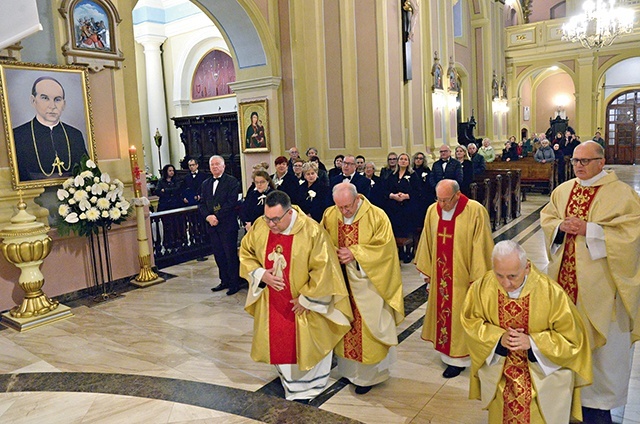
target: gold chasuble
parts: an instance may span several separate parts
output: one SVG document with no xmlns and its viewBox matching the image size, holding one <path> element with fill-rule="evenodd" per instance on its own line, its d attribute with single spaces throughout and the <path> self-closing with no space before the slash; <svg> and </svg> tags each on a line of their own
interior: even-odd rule
<svg viewBox="0 0 640 424">
<path fill-rule="evenodd" d="M 469 398 L 482 400 L 483 408 L 488 409 L 490 423 L 568 423 L 570 415 L 581 420 L 580 387 L 590 384 L 592 379 L 590 348 L 584 325 L 576 308 L 561 287 L 532 265 L 518 299 L 511 299 L 491 270 L 471 286 L 463 306 L 461 320 L 472 361 Z M 529 362 L 527 351 L 509 351 L 506 358 L 493 353 L 507 327 L 524 329 L 545 361 L 546 372 L 539 362 Z"/>
<path fill-rule="evenodd" d="M 490 268 L 493 245 L 488 214 L 482 205 L 461 195 L 456 206 L 452 219 L 448 221 L 442 220 L 442 209 L 437 203 L 430 206 L 425 217 L 424 227 L 416 253 L 416 264 L 418 271 L 431 278 L 429 295 L 422 334 L 422 339 L 433 342 L 436 350 L 450 357 L 459 358 L 468 356 L 469 352 L 465 344 L 460 319 L 461 308 L 470 285 L 475 280 L 482 277 Z"/>
<path fill-rule="evenodd" d="M 250 281 L 250 273 L 260 268 L 273 270 L 275 274 L 284 276 L 286 288 L 279 292 L 268 286 L 257 296 L 248 295 L 245 310 L 254 317 L 254 330 L 251 356 L 253 360 L 273 364 L 297 364 L 300 370 L 309 370 L 328 355 L 349 329 L 352 317 L 348 296 L 336 254 L 324 229 L 294 205 L 297 215 L 290 235 L 273 234 L 264 220 L 258 219 L 242 240 L 240 252 L 240 275 Z M 293 314 L 291 301 L 301 295 L 312 301 L 316 299 L 329 298 L 328 312 L 324 315 L 310 310 L 300 315 Z"/>
<path fill-rule="evenodd" d="M 324 214 L 322 224 L 327 230 L 335 248 L 348 247 L 356 260 L 344 266 L 344 274 L 347 281 L 354 318 L 351 329 L 336 347 L 334 353 L 338 356 L 365 364 L 375 364 L 381 362 L 387 355 L 390 347 L 397 344 L 396 326 L 404 320 L 404 304 L 400 268 L 395 241 L 390 223 L 383 210 L 372 205 L 364 196 L 358 195 L 362 203 L 351 224 L 345 224 L 341 213 L 336 206 L 328 208 Z M 384 308 L 389 313 L 382 313 Z"/>
<path fill-rule="evenodd" d="M 550 260 L 548 271 L 550 277 L 557 280 L 574 299 L 586 325 L 593 349 L 606 344 L 610 324 L 616 315 L 616 298 L 621 299 L 626 314 L 629 318 L 633 342 L 640 340 L 640 325 L 636 325 L 640 317 L 640 263 L 638 256 L 640 249 L 640 198 L 633 188 L 618 179 L 614 172 L 605 170 L 608 174 L 588 187 L 581 186 L 577 179 L 566 182 L 553 191 L 550 202 L 542 209 L 540 219 Z M 576 216 L 602 227 L 607 256 L 592 260 L 585 236 L 565 236 L 561 247 L 552 254 L 550 248 L 557 228 L 567 216 Z"/>
</svg>

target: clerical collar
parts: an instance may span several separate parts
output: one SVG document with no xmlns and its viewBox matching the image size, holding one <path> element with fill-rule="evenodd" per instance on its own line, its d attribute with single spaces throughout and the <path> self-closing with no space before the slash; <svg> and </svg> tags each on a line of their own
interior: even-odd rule
<svg viewBox="0 0 640 424">
<path fill-rule="evenodd" d="M 292 212 L 291 221 L 289 225 L 285 230 L 280 233 L 283 235 L 288 235 L 290 234 L 292 230 L 296 220 L 298 216 L 298 214 L 296 210 L 292 208 Z"/>
<path fill-rule="evenodd" d="M 527 280 L 528 276 L 528 275 L 529 274 L 525 275 L 524 280 L 521 286 L 517 289 L 511 292 L 507 292 L 509 298 L 514 299 L 515 299 L 519 298 L 522 291 Z"/>
<path fill-rule="evenodd" d="M 456 202 L 456 203 L 452 209 L 448 211 L 442 210 L 442 220 L 447 221 L 451 221 L 456 210 L 457 204 L 459 202 Z"/>
<path fill-rule="evenodd" d="M 46 127 L 50 129 L 51 131 L 60 124 L 60 120 L 54 125 L 50 125 L 43 123 L 39 120 L 37 116 L 33 118 L 36 122 L 44 127 Z"/>
<path fill-rule="evenodd" d="M 578 179 L 579 184 L 585 187 L 587 187 L 591 186 L 604 177 L 609 174 L 605 171 L 603 169 L 600 173 L 589 179 L 585 180 Z"/>
</svg>

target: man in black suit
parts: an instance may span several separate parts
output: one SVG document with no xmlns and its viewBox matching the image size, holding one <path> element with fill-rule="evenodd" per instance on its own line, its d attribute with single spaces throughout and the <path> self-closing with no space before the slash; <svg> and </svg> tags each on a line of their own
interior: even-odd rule
<svg viewBox="0 0 640 424">
<path fill-rule="evenodd" d="M 434 162 L 431 174 L 429 175 L 431 186 L 436 187 L 437 183 L 445 179 L 457 180 L 458 184 L 462 184 L 463 178 L 462 166 L 460 162 L 454 159 L 451 159 L 451 151 L 450 147 L 446 145 L 441 145 L 439 151 L 440 155 L 440 159 Z"/>
<path fill-rule="evenodd" d="M 228 289 L 227 295 L 233 295 L 239 291 L 239 261 L 237 249 L 238 225 L 236 209 L 240 187 L 238 180 L 229 174 L 224 173 L 225 163 L 223 157 L 215 155 L 210 158 L 209 163 L 212 176 L 204 181 L 202 185 L 198 209 L 208 224 L 207 231 L 211 239 L 214 257 L 218 266 L 221 283 L 210 290 L 215 292 Z"/>
<path fill-rule="evenodd" d="M 207 176 L 198 170 L 198 162 L 193 159 L 189 159 L 188 164 L 190 173 L 186 175 L 182 183 L 182 192 L 183 202 L 185 206 L 197 205 L 200 197 L 199 193 L 202 183 L 206 180 Z"/>
<path fill-rule="evenodd" d="M 370 180 L 366 177 L 356 172 L 356 161 L 354 155 L 346 155 L 343 160 L 342 165 L 342 175 L 335 176 L 331 181 L 331 189 L 336 185 L 347 181 L 356 186 L 358 193 L 362 194 L 366 197 L 369 196 L 371 185 Z"/>
</svg>

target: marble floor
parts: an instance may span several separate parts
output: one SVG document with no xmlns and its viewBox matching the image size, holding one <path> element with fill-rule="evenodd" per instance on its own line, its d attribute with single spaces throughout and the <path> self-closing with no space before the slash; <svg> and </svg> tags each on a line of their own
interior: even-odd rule
<svg viewBox="0 0 640 424">
<path fill-rule="evenodd" d="M 283 400 L 281 387 L 271 366 L 250 360 L 252 319 L 243 309 L 246 289 L 231 297 L 222 292 L 212 293 L 209 288 L 217 284 L 217 271 L 214 260 L 203 262 L 195 261 L 164 269 L 168 281 L 145 289 L 130 289 L 112 301 L 96 304 L 85 301 L 68 302 L 75 317 L 21 333 L 8 329 L 0 330 L 0 423 L 248 423 L 259 422 L 282 423 L 485 423 L 487 418 L 478 401 L 468 400 L 469 370 L 448 381 L 440 375 L 444 368 L 432 346 L 420 339 L 426 299 L 424 287 L 412 264 L 402 264 L 402 271 L 407 317 L 399 327 L 398 361 L 392 368 L 392 378 L 362 396 L 356 396 L 353 386 L 333 377 L 326 391 L 308 405 Z M 531 193 L 523 204 L 522 216 L 493 234 L 496 241 L 511 237 L 523 244 L 531 260 L 543 270 L 547 264 L 538 216 L 549 196 Z M 615 422 L 640 423 L 640 360 L 635 360 L 627 407 L 615 412 Z M 639 167 L 615 167 L 621 178 L 640 191 Z"/>
</svg>

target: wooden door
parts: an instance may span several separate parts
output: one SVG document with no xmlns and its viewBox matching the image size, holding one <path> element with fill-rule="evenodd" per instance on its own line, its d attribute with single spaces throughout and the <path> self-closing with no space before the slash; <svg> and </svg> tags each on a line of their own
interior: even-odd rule
<svg viewBox="0 0 640 424">
<path fill-rule="evenodd" d="M 607 162 L 617 164 L 629 164 L 640 163 L 640 131 L 638 117 L 640 109 L 640 91 L 631 91 L 622 94 L 615 98 L 607 107 L 607 124 L 605 133 Z"/>
</svg>

